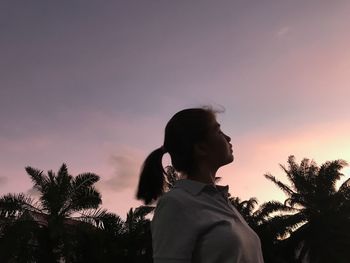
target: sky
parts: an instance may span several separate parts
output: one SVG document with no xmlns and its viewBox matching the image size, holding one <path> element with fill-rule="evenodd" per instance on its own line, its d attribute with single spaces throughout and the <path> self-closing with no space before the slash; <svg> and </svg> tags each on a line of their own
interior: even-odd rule
<svg viewBox="0 0 350 263">
<path fill-rule="evenodd" d="M 278 164 L 286 164 L 289 155 L 294 155 L 299 163 L 304 157 L 314 160 L 319 164 L 329 160 L 343 159 L 350 162 L 349 118 L 350 72 L 350 2 L 346 0 L 264 0 L 137 0 L 72 0 L 50 1 L 1 0 L 0 5 L 0 148 L 0 194 L 24 192 L 36 196 L 24 167 L 31 166 L 44 171 L 57 170 L 65 162 L 71 175 L 92 171 L 102 177 L 97 186 L 102 195 L 103 207 L 125 218 L 128 209 L 142 204 L 134 198 L 141 165 L 148 154 L 163 144 L 165 125 L 174 113 L 184 108 L 208 105 L 225 111 L 217 115 L 223 129 L 232 139 L 235 161 L 219 170 L 217 176 L 223 177 L 219 184 L 229 185 L 231 194 L 244 199 L 257 196 L 259 203 L 271 200 L 284 200 L 284 194 L 263 176 L 269 172 L 286 183 L 286 178 Z M 342 170 L 344 174 L 342 181 L 350 177 L 349 167 Z M 164 165 L 170 164 L 170 157 L 164 156 Z"/>
</svg>

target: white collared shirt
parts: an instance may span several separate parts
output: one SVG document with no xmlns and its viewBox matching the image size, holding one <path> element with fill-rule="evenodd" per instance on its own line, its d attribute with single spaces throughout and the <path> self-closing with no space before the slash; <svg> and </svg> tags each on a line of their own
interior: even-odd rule
<svg viewBox="0 0 350 263">
<path fill-rule="evenodd" d="M 154 263 L 263 263 L 263 259 L 259 237 L 256 234 L 248 225 L 244 219 L 228 200 L 228 186 L 210 185 L 187 179 L 181 179 L 176 182 L 175 187 L 161 197 L 158 202 L 151 225 L 153 245 L 153 251 Z"/>
</svg>

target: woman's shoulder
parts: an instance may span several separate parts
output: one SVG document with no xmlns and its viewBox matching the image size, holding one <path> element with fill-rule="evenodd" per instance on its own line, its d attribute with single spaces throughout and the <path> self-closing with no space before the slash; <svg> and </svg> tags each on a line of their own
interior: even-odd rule
<svg viewBox="0 0 350 263">
<path fill-rule="evenodd" d="M 166 206 L 170 208 L 171 207 L 180 209 L 184 209 L 190 205 L 191 201 L 191 197 L 187 192 L 182 189 L 178 188 L 173 188 L 163 194 L 159 199 L 157 203 L 157 207 L 161 207 Z"/>
<path fill-rule="evenodd" d="M 171 188 L 171 189 L 163 194 L 160 198 L 160 200 L 163 200 L 169 202 L 183 202 L 181 201 L 186 200 L 190 197 L 187 192 L 180 188 Z"/>
<path fill-rule="evenodd" d="M 153 224 L 158 224 L 157 222 L 162 221 L 160 222 L 167 221 L 174 221 L 176 218 L 182 222 L 191 221 L 194 215 L 196 210 L 193 206 L 193 202 L 190 200 L 190 196 L 186 192 L 181 189 L 174 188 L 169 191 L 165 193 L 158 199 L 153 219 L 152 220 Z"/>
</svg>

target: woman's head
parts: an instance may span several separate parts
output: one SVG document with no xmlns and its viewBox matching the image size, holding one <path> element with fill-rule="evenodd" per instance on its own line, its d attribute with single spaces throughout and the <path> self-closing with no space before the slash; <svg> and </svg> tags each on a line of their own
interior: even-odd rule
<svg viewBox="0 0 350 263">
<path fill-rule="evenodd" d="M 164 186 L 164 171 L 162 165 L 162 157 L 165 152 L 169 152 L 173 167 L 178 171 L 190 175 L 197 167 L 200 160 L 198 153 L 198 145 L 205 144 L 208 146 L 212 145 L 214 151 L 217 147 L 214 143 L 221 143 L 220 139 L 216 138 L 215 135 L 218 124 L 216 121 L 215 111 L 210 108 L 193 108 L 180 111 L 173 116 L 167 124 L 165 129 L 165 133 L 163 146 L 151 153 L 144 162 L 141 172 L 137 196 L 138 199 L 142 199 L 147 204 L 158 198 L 163 192 Z M 226 136 L 226 147 L 230 147 L 228 143 L 231 139 L 225 135 L 220 136 Z M 227 160 L 222 162 L 223 165 L 231 161 Z"/>
<path fill-rule="evenodd" d="M 205 140 L 210 130 L 211 125 L 215 119 L 215 113 L 212 109 L 196 108 L 182 110 L 175 114 L 170 120 L 166 126 L 163 146 L 166 152 L 168 152 L 171 158 L 173 167 L 178 171 L 188 174 L 196 167 L 195 153 L 195 146 L 196 144 Z"/>
</svg>

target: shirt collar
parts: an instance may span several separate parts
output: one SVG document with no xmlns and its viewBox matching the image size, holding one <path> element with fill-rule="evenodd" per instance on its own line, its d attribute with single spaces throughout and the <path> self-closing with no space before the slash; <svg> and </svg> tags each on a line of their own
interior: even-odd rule
<svg viewBox="0 0 350 263">
<path fill-rule="evenodd" d="M 193 180 L 189 179 L 180 179 L 175 182 L 175 188 L 180 188 L 185 190 L 193 195 L 197 195 L 206 188 L 214 188 L 214 186 L 209 184 L 207 184 Z M 228 196 L 229 187 L 228 185 L 224 186 L 219 185 L 215 185 L 216 189 L 218 190 L 226 196 Z"/>
</svg>

